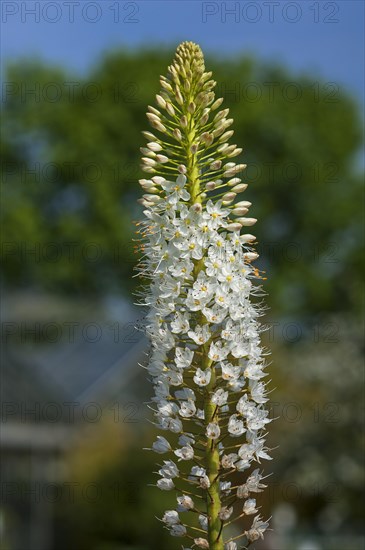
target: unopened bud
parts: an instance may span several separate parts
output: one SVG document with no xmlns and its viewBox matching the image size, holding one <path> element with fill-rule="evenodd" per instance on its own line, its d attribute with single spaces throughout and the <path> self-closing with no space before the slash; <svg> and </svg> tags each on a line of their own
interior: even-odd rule
<svg viewBox="0 0 365 550">
<path fill-rule="evenodd" d="M 236 193 L 232 192 L 227 192 L 229 193 L 224 194 L 222 198 L 223 201 L 233 201 L 235 199 L 236 195 Z"/>
<path fill-rule="evenodd" d="M 210 164 L 210 169 L 213 170 L 218 170 L 220 169 L 222 165 L 222 161 L 220 160 L 216 160 Z"/>
<path fill-rule="evenodd" d="M 183 97 L 179 89 L 177 89 L 175 95 L 176 100 L 179 105 L 181 105 L 185 102 L 184 101 Z"/>
<path fill-rule="evenodd" d="M 227 183 L 228 186 L 233 187 L 233 186 L 238 184 L 241 183 L 242 180 L 239 178 L 234 178 L 230 179 Z"/>
<path fill-rule="evenodd" d="M 256 239 L 256 237 L 254 235 L 250 234 L 242 234 L 244 235 L 240 235 L 240 242 L 243 244 L 247 243 L 251 243 L 255 241 Z"/>
<path fill-rule="evenodd" d="M 180 123 L 183 128 L 186 128 L 188 124 L 187 118 L 184 114 L 180 119 Z"/>
<path fill-rule="evenodd" d="M 153 182 L 157 185 L 161 185 L 162 183 L 166 181 L 164 177 L 160 176 L 155 176 L 151 178 Z"/>
<path fill-rule="evenodd" d="M 148 131 L 143 131 L 142 134 L 146 139 L 154 141 L 157 139 L 155 135 Z"/>
<path fill-rule="evenodd" d="M 180 130 L 177 128 L 175 128 L 173 132 L 173 136 L 174 136 L 176 140 L 180 141 L 182 140 L 182 136 Z"/>
<path fill-rule="evenodd" d="M 172 86 L 171 85 L 166 79 L 162 79 L 162 77 L 161 76 L 160 83 L 161 87 L 165 89 L 166 90 L 171 93 L 173 90 Z"/>
<path fill-rule="evenodd" d="M 156 153 L 155 153 L 149 149 L 144 147 L 140 147 L 140 149 L 141 153 L 151 158 L 154 158 L 156 155 Z"/>
<path fill-rule="evenodd" d="M 214 123 L 216 123 L 223 119 L 228 115 L 229 111 L 229 109 L 227 108 L 221 111 L 216 114 L 213 120 Z"/>
<path fill-rule="evenodd" d="M 156 161 L 153 159 L 146 157 L 142 157 L 142 159 L 140 159 L 144 162 L 143 163 L 149 166 L 154 166 L 156 165 Z"/>
<path fill-rule="evenodd" d="M 239 185 L 235 185 L 232 189 L 232 191 L 237 192 L 235 193 L 240 193 L 246 190 L 248 185 L 246 184 L 237 184 Z"/>
<path fill-rule="evenodd" d="M 162 150 L 162 148 L 160 144 L 156 142 L 151 142 L 147 144 L 148 149 L 150 149 L 152 151 L 157 152 Z"/>
<path fill-rule="evenodd" d="M 236 203 L 235 207 L 238 208 L 244 207 L 248 208 L 253 205 L 252 204 L 252 203 L 248 201 L 240 201 Z"/>
<path fill-rule="evenodd" d="M 221 103 L 222 104 L 224 100 L 223 98 L 219 98 L 212 104 L 211 109 L 213 111 L 220 107 Z"/>
<path fill-rule="evenodd" d="M 171 103 L 169 102 L 167 102 L 166 105 L 166 110 L 171 117 L 175 116 L 175 111 Z"/>
<path fill-rule="evenodd" d="M 257 221 L 257 219 L 253 218 L 239 218 L 237 221 L 243 225 L 241 226 L 250 226 L 254 225 Z"/>
<path fill-rule="evenodd" d="M 231 152 L 227 153 L 228 158 L 232 158 L 237 156 L 242 153 L 243 149 L 241 148 L 235 147 Z"/>
<path fill-rule="evenodd" d="M 201 203 L 194 203 L 192 207 L 192 208 L 195 212 L 200 213 L 202 211 L 202 207 Z"/>
<path fill-rule="evenodd" d="M 161 112 L 154 107 L 152 106 L 148 106 L 148 111 L 152 114 L 156 115 L 159 119 L 161 115 Z"/>
<path fill-rule="evenodd" d="M 237 208 L 237 207 L 232 210 L 232 214 L 235 216 L 243 216 L 248 212 L 248 208 L 241 207 Z"/>
<path fill-rule="evenodd" d="M 242 226 L 240 223 L 236 222 L 227 225 L 226 228 L 229 231 L 240 231 L 240 230 Z"/>
<path fill-rule="evenodd" d="M 234 131 L 232 130 L 230 130 L 226 132 L 218 139 L 218 143 L 222 143 L 227 141 L 231 138 L 234 133 Z"/>
<path fill-rule="evenodd" d="M 162 108 L 166 108 L 166 102 L 164 98 L 161 95 L 157 94 L 156 97 L 156 102 L 158 106 Z"/>
<path fill-rule="evenodd" d="M 165 163 L 169 162 L 169 158 L 166 156 L 161 154 L 157 154 L 156 157 L 156 161 L 160 163 Z"/>
<path fill-rule="evenodd" d="M 259 254 L 255 252 L 248 252 L 243 255 L 245 260 L 252 261 L 256 260 L 259 256 Z"/>
</svg>

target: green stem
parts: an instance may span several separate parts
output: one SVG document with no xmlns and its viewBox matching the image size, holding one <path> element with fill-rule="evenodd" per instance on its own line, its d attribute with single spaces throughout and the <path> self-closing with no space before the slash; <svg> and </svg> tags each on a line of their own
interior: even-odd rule
<svg viewBox="0 0 365 550">
<path fill-rule="evenodd" d="M 221 521 L 219 517 L 219 512 L 221 508 L 221 504 L 219 492 L 219 484 L 220 480 L 219 471 L 219 452 L 216 444 L 212 439 L 211 444 L 208 440 L 206 448 L 206 464 L 207 474 L 210 481 L 210 485 L 207 503 L 208 521 L 208 532 L 209 548 L 212 550 L 223 550 L 224 546 L 222 536 Z M 211 369 L 212 374 L 210 382 L 207 388 L 207 397 L 204 404 L 205 418 L 206 425 L 212 421 L 216 413 L 216 405 L 211 402 L 210 394 L 215 384 L 215 370 L 213 366 Z M 204 367 L 211 366 L 212 361 L 207 358 L 203 361 Z"/>
<path fill-rule="evenodd" d="M 218 448 L 213 440 L 210 443 L 209 439 L 206 444 L 205 457 L 205 462 L 207 473 L 210 483 L 210 487 L 207 492 L 208 539 L 210 550 L 223 550 L 224 546 L 222 534 L 222 523 L 219 517 L 221 506 L 219 490 L 219 465 L 220 465 Z M 199 166 L 197 155 L 191 152 L 191 146 L 194 142 L 196 135 L 195 122 L 193 114 L 187 113 L 188 124 L 185 135 L 186 140 L 187 174 L 191 199 L 191 204 L 201 202 L 200 191 Z M 204 423 L 206 427 L 212 420 L 217 418 L 216 410 L 216 406 L 211 400 L 211 394 L 216 382 L 216 377 L 215 370 L 207 354 L 207 348 L 209 341 L 204 347 L 204 354 L 202 358 L 201 369 L 211 368 L 211 379 L 209 383 L 204 401 L 205 420 Z M 196 277 L 203 267 L 203 260 L 195 262 L 194 271 L 194 276 Z M 206 320 L 202 314 L 200 322 L 203 325 Z"/>
</svg>

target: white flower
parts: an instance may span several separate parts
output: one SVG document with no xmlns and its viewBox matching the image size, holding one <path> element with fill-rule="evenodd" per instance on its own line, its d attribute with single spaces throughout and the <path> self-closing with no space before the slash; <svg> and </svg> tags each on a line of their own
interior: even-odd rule
<svg viewBox="0 0 365 550">
<path fill-rule="evenodd" d="M 259 473 L 259 469 L 255 469 L 252 473 L 246 480 L 246 484 L 248 491 L 257 493 L 262 492 L 262 488 L 266 488 L 266 485 L 259 483 L 262 478 L 261 474 Z"/>
<path fill-rule="evenodd" d="M 202 311 L 208 322 L 213 323 L 221 323 L 225 318 L 227 316 L 228 310 L 215 304 L 211 307 L 204 307 L 203 306 Z"/>
<path fill-rule="evenodd" d="M 231 507 L 223 506 L 218 514 L 220 519 L 223 521 L 227 521 L 231 516 L 233 512 L 233 507 Z"/>
<path fill-rule="evenodd" d="M 179 476 L 179 472 L 178 468 L 174 462 L 170 460 L 168 461 L 164 461 L 164 465 L 158 472 L 162 477 L 167 478 L 174 478 Z"/>
<path fill-rule="evenodd" d="M 248 395 L 244 394 L 239 400 L 237 403 L 236 408 L 239 413 L 243 416 L 248 418 L 252 417 L 251 418 L 255 416 L 256 408 L 255 403 L 252 402 L 248 400 Z"/>
<path fill-rule="evenodd" d="M 228 542 L 225 546 L 225 550 L 237 550 L 237 544 L 233 541 Z"/>
<path fill-rule="evenodd" d="M 161 436 L 157 436 L 157 441 L 153 443 L 152 450 L 153 450 L 158 453 L 162 454 L 167 452 L 172 449 L 169 443 L 165 438 Z"/>
<path fill-rule="evenodd" d="M 177 511 L 173 510 L 170 510 L 166 511 L 162 519 L 163 522 L 170 526 L 175 524 L 180 523 L 180 519 Z"/>
<path fill-rule="evenodd" d="M 232 436 L 236 437 L 242 435 L 246 430 L 243 421 L 238 419 L 238 415 L 235 414 L 230 417 L 228 425 L 228 431 Z"/>
<path fill-rule="evenodd" d="M 157 485 L 161 490 L 165 490 L 167 491 L 172 490 L 175 486 L 171 478 L 162 478 L 157 481 Z"/>
<path fill-rule="evenodd" d="M 171 370 L 167 371 L 169 372 L 164 373 L 164 376 L 166 380 L 170 385 L 177 386 L 181 385 L 183 382 L 183 378 L 182 374 Z"/>
<path fill-rule="evenodd" d="M 181 537 L 186 535 L 187 531 L 185 526 L 181 524 L 175 524 L 171 526 L 170 533 L 173 536 L 177 537 Z"/>
<path fill-rule="evenodd" d="M 243 507 L 243 511 L 246 515 L 250 515 L 255 513 L 257 512 L 256 505 L 256 500 L 254 499 L 249 499 L 247 500 L 246 500 Z"/>
<path fill-rule="evenodd" d="M 204 219 L 207 220 L 208 227 L 211 229 L 215 229 L 223 225 L 223 219 L 229 215 L 229 210 L 221 208 L 221 201 L 219 201 L 215 204 L 209 199 L 206 206 L 206 211 L 203 215 Z"/>
<path fill-rule="evenodd" d="M 209 549 L 209 544 L 208 540 L 200 537 L 199 538 L 195 538 L 194 541 L 195 545 L 199 547 L 199 548 L 208 549 Z"/>
<path fill-rule="evenodd" d="M 179 460 L 191 460 L 194 456 L 194 450 L 192 446 L 188 444 L 180 449 L 174 450 L 174 454 L 179 457 Z"/>
<path fill-rule="evenodd" d="M 208 356 L 211 359 L 216 362 L 217 361 L 221 361 L 226 358 L 230 351 L 230 347 L 223 341 L 219 341 L 215 342 L 212 342 L 209 349 Z"/>
<path fill-rule="evenodd" d="M 250 530 L 246 531 L 246 535 L 250 542 L 252 542 L 259 539 L 259 538 L 263 538 L 263 534 L 268 527 L 268 523 L 261 520 L 260 516 L 256 516 L 254 519 L 253 523 Z"/>
<path fill-rule="evenodd" d="M 183 495 L 178 497 L 177 498 L 178 506 L 178 510 L 181 511 L 187 511 L 195 508 L 194 502 L 193 501 L 191 497 L 187 495 Z"/>
<path fill-rule="evenodd" d="M 211 398 L 211 402 L 218 406 L 222 406 L 226 404 L 227 403 L 228 395 L 228 391 L 226 391 L 222 388 L 218 388 L 213 394 Z"/>
<path fill-rule="evenodd" d="M 188 368 L 191 364 L 193 359 L 194 353 L 194 352 L 187 347 L 183 348 L 179 347 L 177 347 L 175 351 L 175 362 L 177 367 L 183 369 Z"/>
<path fill-rule="evenodd" d="M 176 203 L 180 199 L 186 201 L 190 199 L 190 194 L 185 190 L 186 176 L 182 174 L 177 177 L 175 182 L 168 181 L 166 180 L 161 183 L 161 187 L 170 195 L 168 199 L 170 203 Z"/>
<path fill-rule="evenodd" d="M 188 335 L 197 345 L 201 345 L 205 343 L 210 339 L 211 333 L 208 325 L 202 325 L 204 326 L 197 325 L 194 331 L 190 330 L 188 333 Z"/>
<path fill-rule="evenodd" d="M 188 313 L 184 313 L 176 312 L 174 320 L 171 323 L 171 331 L 178 334 L 180 333 L 184 333 L 188 332 L 189 328 L 189 319 L 190 317 Z"/>
<path fill-rule="evenodd" d="M 207 438 L 215 440 L 215 439 L 219 438 L 220 434 L 220 430 L 219 426 L 215 423 L 209 423 L 206 429 L 206 434 Z"/>
<path fill-rule="evenodd" d="M 239 456 L 235 453 L 231 453 L 227 455 L 223 455 L 222 459 L 221 460 L 221 464 L 224 469 L 228 469 L 236 467 L 235 466 L 235 462 L 238 461 Z"/>
<path fill-rule="evenodd" d="M 231 303 L 231 299 L 227 292 L 220 286 L 218 286 L 215 295 L 215 301 L 218 306 L 226 308 L 229 307 Z"/>
<path fill-rule="evenodd" d="M 179 445 L 183 446 L 190 445 L 194 445 L 195 443 L 195 439 L 193 435 L 191 434 L 182 434 L 179 438 L 178 443 L 179 441 Z"/>
<path fill-rule="evenodd" d="M 183 400 L 191 400 L 195 401 L 196 399 L 196 397 L 194 392 L 192 389 L 185 387 L 180 390 L 176 390 L 175 393 L 175 395 L 176 399 Z"/>
<path fill-rule="evenodd" d="M 220 482 L 220 491 L 221 491 L 223 495 L 228 496 L 231 492 L 231 482 L 229 481 L 223 481 L 225 482 Z"/>
<path fill-rule="evenodd" d="M 183 428 L 181 420 L 177 418 L 163 417 L 162 417 L 159 424 L 160 428 L 164 430 L 168 430 L 174 433 L 179 433 L 181 432 Z"/>
<path fill-rule="evenodd" d="M 208 257 L 205 261 L 206 270 L 206 274 L 211 277 L 215 276 L 219 273 L 221 269 L 223 264 L 222 262 L 223 261 L 218 258 L 212 258 Z"/>
<path fill-rule="evenodd" d="M 266 390 L 265 385 L 263 382 L 259 382 L 255 380 L 253 381 L 250 380 L 249 387 L 250 385 L 250 390 L 252 399 L 257 403 L 262 404 L 268 401 L 268 397 L 265 397 L 266 394 Z"/>
<path fill-rule="evenodd" d="M 191 400 L 187 401 L 182 402 L 180 407 L 179 414 L 184 418 L 189 418 L 193 416 L 196 412 L 196 408 L 194 402 Z"/>
<path fill-rule="evenodd" d="M 208 385 L 211 379 L 211 372 L 208 368 L 204 371 L 199 368 L 198 367 L 195 374 L 193 379 L 195 383 L 199 386 L 203 387 Z"/>
<path fill-rule="evenodd" d="M 200 524 L 202 529 L 205 531 L 209 530 L 208 529 L 208 520 L 207 516 L 200 514 L 198 518 Z"/>
<path fill-rule="evenodd" d="M 239 376 L 241 371 L 241 367 L 239 366 L 234 366 L 230 363 L 221 363 L 222 377 L 225 380 L 234 380 L 238 379 Z"/>
</svg>

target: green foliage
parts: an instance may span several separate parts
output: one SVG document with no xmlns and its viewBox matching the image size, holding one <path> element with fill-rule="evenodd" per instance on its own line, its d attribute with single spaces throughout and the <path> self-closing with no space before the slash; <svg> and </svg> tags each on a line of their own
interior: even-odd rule
<svg viewBox="0 0 365 550">
<path fill-rule="evenodd" d="M 3 184 L 3 241 L 2 270 L 7 285 L 33 285 L 53 291 L 82 293 L 131 292 L 133 285 L 133 219 L 140 217 L 141 211 L 134 202 L 140 193 L 139 147 L 145 143 L 139 132 L 146 128 L 145 109 L 158 90 L 158 75 L 163 73 L 172 53 L 140 51 L 136 53 L 119 52 L 109 55 L 89 74 L 82 78 L 68 74 L 64 70 L 33 62 L 18 62 L 8 66 L 4 116 L 6 134 L 3 140 L 2 180 Z M 357 108 L 351 97 L 322 82 L 314 82 L 310 77 L 294 75 L 279 67 L 266 66 L 248 59 L 219 62 L 208 58 L 206 64 L 217 80 L 217 96 L 223 95 L 235 121 L 235 144 L 245 147 L 244 154 L 235 160 L 248 163 L 247 180 L 250 185 L 244 197 L 255 204 L 251 214 L 259 219 L 255 232 L 258 237 L 261 265 L 268 273 L 269 302 L 276 314 L 312 314 L 319 311 L 341 311 L 358 306 L 360 283 L 360 231 L 361 177 L 356 173 L 355 157 L 361 142 Z M 30 173 L 36 164 L 36 176 Z"/>
</svg>

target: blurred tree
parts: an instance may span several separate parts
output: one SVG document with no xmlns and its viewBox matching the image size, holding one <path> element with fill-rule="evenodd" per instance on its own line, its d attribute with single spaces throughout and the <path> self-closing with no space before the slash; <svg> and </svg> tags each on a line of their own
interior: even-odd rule
<svg viewBox="0 0 365 550">
<path fill-rule="evenodd" d="M 139 146 L 145 143 L 139 132 L 148 127 L 145 115 L 146 106 L 158 90 L 158 75 L 163 74 L 171 56 L 170 52 L 141 51 L 133 53 L 120 52 L 108 55 L 90 74 L 82 78 L 68 74 L 65 70 L 29 61 L 10 64 L 7 71 L 3 100 L 5 133 L 2 145 L 3 227 L 2 270 L 6 285 L 33 285 L 50 290 L 80 293 L 130 292 L 133 286 L 133 220 L 141 215 L 134 201 L 140 194 Z M 357 106 L 352 98 L 333 83 L 320 82 L 309 77 L 294 75 L 279 67 L 268 66 L 244 58 L 233 61 L 207 60 L 217 79 L 217 96 L 223 95 L 235 121 L 234 142 L 247 148 L 239 160 L 248 163 L 246 182 L 251 183 L 244 197 L 254 203 L 252 214 L 261 221 L 257 226 L 261 266 L 271 273 L 267 285 L 270 305 L 277 315 L 309 315 L 324 311 L 340 311 L 359 307 L 361 247 L 360 221 L 361 201 L 361 179 L 356 168 L 356 156 L 361 140 Z"/>
</svg>

